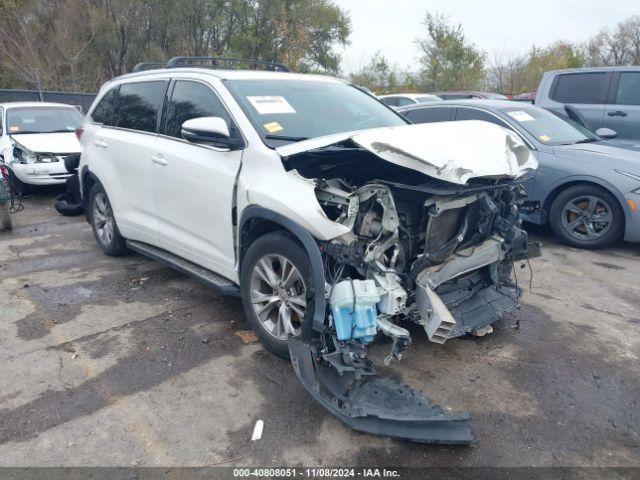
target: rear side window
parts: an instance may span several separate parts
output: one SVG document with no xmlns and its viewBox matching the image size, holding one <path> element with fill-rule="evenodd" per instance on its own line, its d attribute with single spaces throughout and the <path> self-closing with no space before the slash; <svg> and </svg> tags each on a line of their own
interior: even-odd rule
<svg viewBox="0 0 640 480">
<path fill-rule="evenodd" d="M 392 106 L 397 106 L 399 105 L 399 101 L 398 97 L 385 97 L 387 98 L 382 98 L 381 101 L 387 105 Z"/>
<path fill-rule="evenodd" d="M 458 108 L 456 115 L 456 120 L 479 120 L 484 121 L 498 125 L 504 127 L 509 128 L 504 122 L 497 118 L 493 115 L 487 112 L 480 110 L 472 108 Z"/>
<path fill-rule="evenodd" d="M 166 123 L 165 134 L 174 137 L 181 138 L 181 127 L 184 122 L 190 119 L 201 117 L 209 117 L 214 116 L 224 118 L 229 126 L 230 118 L 224 106 L 210 87 L 200 83 L 191 81 L 176 81 L 171 97 L 167 105 L 166 114 Z"/>
<path fill-rule="evenodd" d="M 620 76 L 617 90 L 615 103 L 625 105 L 640 105 L 640 72 L 622 72 Z"/>
<path fill-rule="evenodd" d="M 447 121 L 451 120 L 453 108 L 449 107 L 429 107 L 431 108 L 413 109 L 405 113 L 405 115 L 412 123 L 426 123 Z"/>
<path fill-rule="evenodd" d="M 108 125 L 112 125 L 112 120 L 114 108 L 117 96 L 118 87 L 115 87 L 105 94 L 96 106 L 91 115 L 92 122 Z"/>
<path fill-rule="evenodd" d="M 147 132 L 156 132 L 158 112 L 162 104 L 165 94 L 167 81 L 153 81 L 151 82 L 144 82 L 124 84 L 120 86 L 117 105 L 115 113 L 115 120 L 114 125 L 118 127 Z"/>
<path fill-rule="evenodd" d="M 591 73 L 567 74 L 558 76 L 551 98 L 559 102 L 566 103 L 573 103 L 594 104 L 605 103 L 609 84 L 609 75 L 605 72 L 595 72 Z"/>
<path fill-rule="evenodd" d="M 397 97 L 398 102 L 398 106 L 403 106 L 412 104 L 417 103 L 412 100 L 412 99 L 405 97 Z"/>
</svg>

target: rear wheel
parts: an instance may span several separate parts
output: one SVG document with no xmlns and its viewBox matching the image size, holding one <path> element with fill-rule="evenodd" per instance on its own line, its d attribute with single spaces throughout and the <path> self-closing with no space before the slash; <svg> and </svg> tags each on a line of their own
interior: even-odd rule
<svg viewBox="0 0 640 480">
<path fill-rule="evenodd" d="M 105 254 L 111 256 L 118 256 L 127 252 L 125 240 L 121 235 L 117 227 L 110 203 L 106 193 L 101 185 L 96 183 L 91 190 L 89 198 L 89 203 L 92 229 L 97 242 L 100 247 Z"/>
<path fill-rule="evenodd" d="M 594 185 L 575 185 L 561 192 L 554 201 L 550 210 L 550 224 L 553 231 L 563 242 L 576 247 L 594 249 L 607 247 L 622 238 L 624 227 L 624 214 L 616 198 L 606 190 Z"/>
<path fill-rule="evenodd" d="M 276 232 L 265 235 L 254 242 L 247 252 L 243 261 L 241 273 L 241 289 L 243 306 L 250 325 L 267 349 L 285 358 L 289 358 L 288 337 L 300 335 L 302 324 L 306 317 L 313 314 L 312 303 L 313 293 L 310 262 L 304 248 L 283 233 Z"/>
</svg>

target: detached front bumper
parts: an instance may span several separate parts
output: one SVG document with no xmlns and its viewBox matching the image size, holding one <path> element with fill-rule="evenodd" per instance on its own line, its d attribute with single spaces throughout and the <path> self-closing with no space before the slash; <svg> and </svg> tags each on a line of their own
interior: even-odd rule
<svg viewBox="0 0 640 480">
<path fill-rule="evenodd" d="M 8 165 L 17 178 L 23 183 L 33 185 L 48 185 L 63 184 L 72 174 L 68 173 L 62 160 L 57 162 L 24 164 L 14 162 Z"/>
<path fill-rule="evenodd" d="M 493 236 L 479 245 L 456 252 L 445 263 L 425 268 L 416 278 L 416 300 L 421 321 L 430 340 L 436 343 L 443 343 L 448 339 L 479 331 L 494 322 L 505 312 L 518 307 L 519 291 L 514 287 L 501 283 L 498 266 L 506 257 L 504 246 L 505 240 L 499 236 Z M 451 284 L 445 284 L 454 278 L 459 280 Z"/>
</svg>

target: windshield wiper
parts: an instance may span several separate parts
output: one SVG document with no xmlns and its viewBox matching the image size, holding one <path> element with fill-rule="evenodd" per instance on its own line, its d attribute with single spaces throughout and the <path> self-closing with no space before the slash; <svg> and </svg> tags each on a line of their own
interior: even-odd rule
<svg viewBox="0 0 640 480">
<path fill-rule="evenodd" d="M 265 135 L 265 139 L 286 141 L 297 142 L 307 140 L 310 138 L 308 137 L 304 137 L 288 136 L 282 135 L 269 134 Z"/>
<path fill-rule="evenodd" d="M 599 139 L 591 138 L 584 138 L 586 139 L 579 140 L 573 143 L 574 144 L 592 143 L 600 141 Z"/>
</svg>

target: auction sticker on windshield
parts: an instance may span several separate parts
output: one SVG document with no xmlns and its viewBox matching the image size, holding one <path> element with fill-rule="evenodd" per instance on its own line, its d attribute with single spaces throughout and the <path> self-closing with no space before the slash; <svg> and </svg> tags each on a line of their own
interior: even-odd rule
<svg viewBox="0 0 640 480">
<path fill-rule="evenodd" d="M 296 113 L 295 109 L 291 106 L 285 98 L 281 96 L 248 96 L 247 99 L 259 114 L 263 115 L 268 114 L 281 114 Z"/>
<path fill-rule="evenodd" d="M 531 115 L 524 111 L 510 111 L 506 113 L 515 120 L 519 122 L 535 121 L 535 118 L 531 116 Z"/>
</svg>

